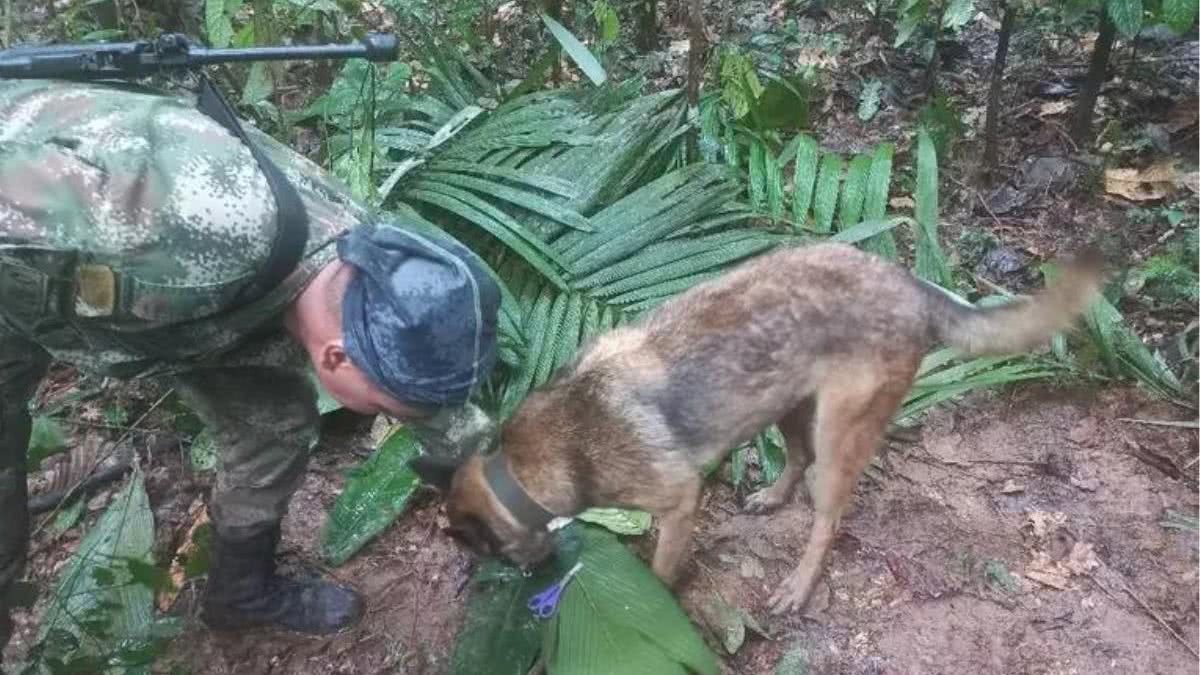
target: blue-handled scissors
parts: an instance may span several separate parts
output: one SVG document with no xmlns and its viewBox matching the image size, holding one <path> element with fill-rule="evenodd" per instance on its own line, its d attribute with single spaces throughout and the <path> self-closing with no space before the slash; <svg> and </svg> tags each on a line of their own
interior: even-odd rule
<svg viewBox="0 0 1200 675">
<path fill-rule="evenodd" d="M 582 563 L 577 562 L 562 579 L 530 599 L 527 606 L 535 616 L 541 619 L 547 619 L 552 616 L 556 608 L 562 592 L 571 579 L 582 567 Z"/>
</svg>

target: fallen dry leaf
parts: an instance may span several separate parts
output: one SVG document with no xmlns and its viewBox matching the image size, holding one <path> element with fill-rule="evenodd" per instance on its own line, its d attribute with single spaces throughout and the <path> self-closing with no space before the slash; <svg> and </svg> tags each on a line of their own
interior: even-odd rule
<svg viewBox="0 0 1200 675">
<path fill-rule="evenodd" d="M 1133 201 L 1148 201 L 1160 199 L 1167 195 L 1178 179 L 1173 160 L 1166 160 L 1141 170 L 1133 168 L 1109 169 L 1105 171 L 1105 191 Z"/>
<path fill-rule="evenodd" d="M 1100 566 L 1100 562 L 1094 551 L 1093 544 L 1081 542 L 1076 542 L 1069 555 L 1065 565 L 1073 574 L 1080 575 L 1087 575 L 1091 570 Z"/>
<path fill-rule="evenodd" d="M 1029 521 L 1032 525 L 1034 535 L 1039 538 L 1043 538 L 1066 523 L 1066 515 L 1061 512 L 1056 512 L 1034 511 L 1029 513 Z"/>
<path fill-rule="evenodd" d="M 1011 494 L 1023 492 L 1025 490 L 1025 486 L 1017 484 L 1013 479 L 1008 479 L 999 491 L 1003 494 Z"/>
<path fill-rule="evenodd" d="M 1071 105 L 1069 101 L 1065 100 L 1060 100 L 1056 101 L 1049 101 L 1042 104 L 1038 113 L 1038 117 L 1045 117 L 1057 115 L 1065 113 L 1069 110 Z"/>
<path fill-rule="evenodd" d="M 186 571 L 184 562 L 196 546 L 193 540 L 195 532 L 198 528 L 209 521 L 207 511 L 202 500 L 197 498 L 189 508 L 188 514 L 192 521 L 184 537 L 183 542 L 174 555 L 169 573 L 173 588 L 164 590 L 160 593 L 157 604 L 160 611 L 165 612 L 169 610 L 183 585 L 186 578 Z"/>
<path fill-rule="evenodd" d="M 1034 551 L 1034 559 L 1025 567 L 1024 576 L 1044 585 L 1052 587 L 1058 590 L 1067 590 L 1071 588 L 1070 578 L 1073 573 L 1060 563 L 1053 561 L 1045 551 Z"/>
</svg>

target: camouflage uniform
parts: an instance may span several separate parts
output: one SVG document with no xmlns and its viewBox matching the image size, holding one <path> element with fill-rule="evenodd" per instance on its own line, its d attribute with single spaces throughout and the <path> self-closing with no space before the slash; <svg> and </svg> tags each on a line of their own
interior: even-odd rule
<svg viewBox="0 0 1200 675">
<path fill-rule="evenodd" d="M 214 432 L 221 458 L 210 508 L 218 535 L 252 532 L 280 521 L 318 436 L 318 415 L 307 355 L 282 329 L 283 312 L 313 276 L 336 257 L 335 236 L 369 214 L 341 185 L 313 163 L 246 124 L 244 128 L 296 188 L 308 213 L 310 232 L 304 260 L 282 285 L 252 304 L 213 314 L 265 258 L 276 229 L 274 196 L 247 147 L 189 101 L 134 86 L 0 80 L 0 299 L 0 504 L 0 598 L 22 570 L 28 527 L 24 465 L 30 427 L 28 403 L 51 358 L 71 363 L 90 375 L 122 377 L 168 377 L 182 397 Z M 442 414 L 422 431 L 429 444 L 444 451 L 484 442 L 491 423 L 470 407 Z M 81 290 L 75 297 L 23 295 L 24 303 L 10 300 L 30 267 L 55 278 L 83 268 Z M 62 256 L 77 250 L 79 267 Z M 109 283 L 106 268 L 118 273 L 118 283 Z M 0 629 L 0 649 L 8 640 Z"/>
</svg>

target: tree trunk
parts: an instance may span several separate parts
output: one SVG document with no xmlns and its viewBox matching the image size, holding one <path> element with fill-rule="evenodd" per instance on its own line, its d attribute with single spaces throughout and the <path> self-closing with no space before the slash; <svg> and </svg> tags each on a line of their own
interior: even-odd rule
<svg viewBox="0 0 1200 675">
<path fill-rule="evenodd" d="M 926 78 L 926 90 L 931 101 L 937 94 L 937 81 L 940 68 L 941 55 L 940 40 L 946 6 L 944 3 L 939 9 L 934 30 L 933 47 L 931 59 L 927 67 Z"/>
<path fill-rule="evenodd" d="M 657 19 L 657 0 L 639 0 L 640 16 L 638 21 L 639 27 L 636 40 L 638 48 L 642 52 L 652 51 L 657 45 L 658 30 Z"/>
<path fill-rule="evenodd" d="M 1071 135 L 1076 144 L 1082 146 L 1087 144 L 1096 103 L 1100 89 L 1107 77 L 1108 62 L 1115 39 L 1117 30 L 1115 25 L 1108 16 L 1107 12 L 1102 8 L 1099 35 L 1095 45 L 1086 80 L 1077 103 L 1071 131 Z"/>
<path fill-rule="evenodd" d="M 689 37 L 688 65 L 686 89 L 689 108 L 693 110 L 697 109 L 699 92 L 703 71 L 704 55 L 708 47 L 704 25 L 703 9 L 701 0 L 688 0 L 687 7 L 687 17 Z M 689 160 L 697 156 L 697 129 L 688 134 L 687 152 Z"/>
<path fill-rule="evenodd" d="M 556 41 L 552 43 L 552 48 L 558 56 L 554 61 L 551 73 L 551 82 L 556 86 L 560 83 L 561 79 L 562 57 L 562 50 Z M 544 6 L 548 16 L 562 24 L 562 0 L 546 0 Z"/>
<path fill-rule="evenodd" d="M 998 112 L 1003 75 L 1005 69 L 1010 38 L 1014 26 L 1017 9 L 1014 2 L 1002 0 L 1001 5 L 1003 15 L 991 77 L 988 98 L 985 125 L 984 171 L 989 175 L 996 170 L 998 163 L 997 135 L 998 119 Z"/>
</svg>

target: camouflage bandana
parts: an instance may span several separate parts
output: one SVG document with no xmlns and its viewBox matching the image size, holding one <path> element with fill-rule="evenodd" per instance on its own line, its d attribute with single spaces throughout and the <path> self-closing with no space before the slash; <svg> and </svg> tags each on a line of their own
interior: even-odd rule
<svg viewBox="0 0 1200 675">
<path fill-rule="evenodd" d="M 342 305 L 345 348 L 351 360 L 377 385 L 401 402 L 422 407 L 454 406 L 464 404 L 475 389 L 490 373 L 496 358 L 496 328 L 500 297 L 498 286 L 480 262 L 468 249 L 448 237 L 403 230 L 392 224 L 362 224 L 341 235 L 337 244 L 339 258 L 357 270 L 347 287 Z"/>
</svg>

